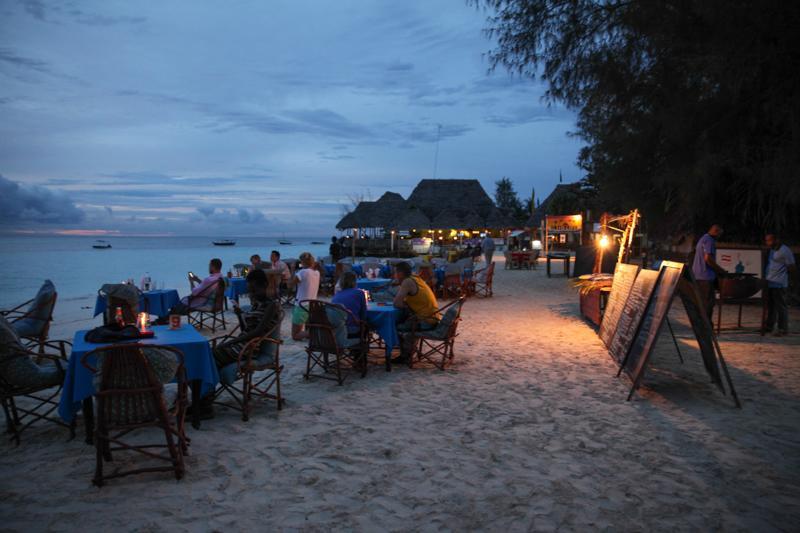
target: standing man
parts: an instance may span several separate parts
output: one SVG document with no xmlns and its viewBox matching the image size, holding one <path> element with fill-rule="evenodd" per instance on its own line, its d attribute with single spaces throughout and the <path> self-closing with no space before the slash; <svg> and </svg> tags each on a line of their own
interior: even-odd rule
<svg viewBox="0 0 800 533">
<path fill-rule="evenodd" d="M 786 245 L 782 244 L 780 237 L 774 233 L 770 233 L 765 236 L 765 243 L 770 248 L 766 268 L 765 279 L 767 283 L 767 295 L 768 313 L 766 325 L 766 332 L 772 332 L 777 319 L 777 331 L 774 336 L 785 336 L 788 332 L 788 303 L 787 298 L 789 273 L 795 274 L 796 269 L 795 260 L 792 251 Z"/>
<path fill-rule="evenodd" d="M 290 282 L 296 286 L 296 303 L 292 315 L 292 336 L 293 340 L 300 341 L 308 338 L 308 334 L 305 330 L 305 324 L 307 323 L 309 316 L 308 312 L 299 305 L 302 300 L 313 300 L 317 299 L 320 281 L 320 275 L 319 271 L 313 268 L 315 261 L 313 255 L 307 252 L 303 252 L 299 257 L 300 263 L 300 269 L 296 272 Z"/>
<path fill-rule="evenodd" d="M 329 254 L 331 257 L 333 265 L 341 259 L 342 252 L 341 247 L 341 243 L 337 241 L 337 237 L 333 236 L 331 240 L 331 244 L 329 248 Z"/>
<path fill-rule="evenodd" d="M 481 244 L 482 253 L 483 253 L 487 268 L 491 263 L 493 255 L 495 249 L 495 245 L 494 240 L 489 233 L 487 233 Z"/>
<path fill-rule="evenodd" d="M 276 250 L 272 250 L 270 255 L 271 265 L 271 269 L 279 271 L 281 276 L 281 283 L 288 283 L 291 276 L 290 270 L 288 266 L 285 262 L 280 259 L 281 257 L 280 252 Z"/>
<path fill-rule="evenodd" d="M 692 266 L 692 271 L 696 280 L 703 298 L 706 306 L 706 311 L 709 319 L 713 324 L 713 310 L 715 303 L 715 288 L 717 276 L 728 274 L 725 270 L 716 263 L 716 240 L 722 235 L 723 231 L 722 227 L 718 224 L 712 224 L 707 233 L 700 238 L 696 246 L 695 255 Z"/>
</svg>

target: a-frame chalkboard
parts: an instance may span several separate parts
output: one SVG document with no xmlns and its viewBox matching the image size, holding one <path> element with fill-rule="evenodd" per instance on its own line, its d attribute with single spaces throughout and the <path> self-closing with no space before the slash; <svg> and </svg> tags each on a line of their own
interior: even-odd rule
<svg viewBox="0 0 800 533">
<path fill-rule="evenodd" d="M 614 335 L 618 328 L 620 318 L 626 302 L 632 289 L 639 270 L 637 265 L 621 263 L 616 263 L 612 286 L 599 329 L 598 334 L 605 345 L 610 348 Z"/>
<path fill-rule="evenodd" d="M 712 381 L 725 393 L 720 372 L 721 367 L 737 407 L 741 407 L 711 324 L 703 309 L 702 298 L 690 270 L 680 263 L 663 261 L 658 272 L 643 270 L 638 275 L 621 315 L 620 327 L 624 326 L 626 331 L 616 333 L 609 349 L 612 356 L 620 364 L 620 372 L 624 371 L 634 382 L 628 396 L 629 400 L 641 382 L 660 331 L 667 318 L 672 302 L 676 295 L 680 297 L 699 345 L 705 368 Z M 625 354 L 620 358 L 622 348 Z M 627 317 L 631 319 L 627 322 L 623 321 Z M 644 276 L 644 282 L 638 279 Z"/>
</svg>

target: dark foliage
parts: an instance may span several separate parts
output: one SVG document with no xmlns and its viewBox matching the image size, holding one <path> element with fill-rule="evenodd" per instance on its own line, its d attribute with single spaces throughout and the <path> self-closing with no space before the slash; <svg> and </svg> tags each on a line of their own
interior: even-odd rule
<svg viewBox="0 0 800 533">
<path fill-rule="evenodd" d="M 576 134 L 587 143 L 578 160 L 603 209 L 620 212 L 639 206 L 652 236 L 664 236 L 705 229 L 711 220 L 722 222 L 733 238 L 755 240 L 767 227 L 782 231 L 791 241 L 800 238 L 800 32 L 800 2 L 777 0 L 758 1 L 738 0 L 597 1 L 579 0 L 471 0 L 490 11 L 487 32 L 498 44 L 489 54 L 491 64 L 525 76 L 540 77 L 547 85 L 546 101 L 563 103 L 579 114 Z"/>
</svg>

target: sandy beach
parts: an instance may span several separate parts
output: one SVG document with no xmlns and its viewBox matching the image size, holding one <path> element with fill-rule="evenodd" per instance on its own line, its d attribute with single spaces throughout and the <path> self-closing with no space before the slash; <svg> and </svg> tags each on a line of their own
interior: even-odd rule
<svg viewBox="0 0 800 533">
<path fill-rule="evenodd" d="M 374 365 L 365 379 L 351 378 L 341 387 L 331 382 L 303 381 L 304 347 L 288 339 L 289 321 L 284 322 L 285 408 L 279 414 L 272 405 L 257 405 L 247 424 L 235 412 L 222 409 L 198 431 L 188 427 L 191 445 L 186 477 L 178 483 L 168 474 L 143 475 L 113 480 L 100 490 L 91 484 L 95 451 L 79 437 L 69 442 L 66 429 L 44 424 L 26 432 L 19 447 L 4 442 L 0 466 L 0 531 L 274 531 L 279 530 L 436 531 L 440 530 L 539 531 L 790 531 L 800 522 L 800 335 L 779 338 L 724 332 L 720 344 L 744 408 L 738 409 L 709 382 L 679 302 L 670 312 L 686 361 L 680 364 L 669 336 L 661 336 L 644 386 L 632 402 L 625 401 L 630 381 L 615 377 L 616 368 L 594 330 L 578 316 L 578 296 L 565 277 L 546 278 L 544 271 L 507 271 L 498 263 L 494 298 L 466 301 L 454 365 L 449 370 L 396 368 L 391 374 Z M 68 337 L 86 324 L 74 302 L 75 309 L 57 309 L 53 338 Z M 789 324 L 797 332 L 799 316 L 794 311 Z"/>
</svg>

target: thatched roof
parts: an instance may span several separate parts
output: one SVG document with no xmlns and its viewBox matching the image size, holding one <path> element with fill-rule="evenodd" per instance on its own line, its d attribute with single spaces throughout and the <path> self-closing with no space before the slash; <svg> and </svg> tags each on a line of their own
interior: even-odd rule
<svg viewBox="0 0 800 533">
<path fill-rule="evenodd" d="M 396 219 L 391 222 L 387 227 L 390 229 L 402 230 L 423 229 L 427 229 L 431 227 L 431 220 L 421 211 L 412 207 L 403 210 Z"/>
<path fill-rule="evenodd" d="M 377 227 L 388 229 L 479 229 L 483 228 L 500 229 L 514 225 L 497 208 L 478 180 L 465 179 L 453 180 L 440 180 L 426 179 L 419 182 L 407 200 L 397 193 L 387 191 L 376 201 L 360 202 L 354 211 L 341 219 L 337 225 L 338 229 Z"/>
<path fill-rule="evenodd" d="M 420 181 L 408 198 L 407 203 L 422 210 L 432 220 L 444 210 L 449 208 L 460 209 L 472 209 L 482 218 L 486 217 L 495 206 L 492 200 L 485 191 L 478 180 L 470 179 L 425 179 Z"/>
</svg>

